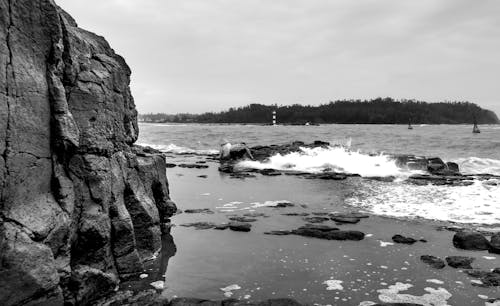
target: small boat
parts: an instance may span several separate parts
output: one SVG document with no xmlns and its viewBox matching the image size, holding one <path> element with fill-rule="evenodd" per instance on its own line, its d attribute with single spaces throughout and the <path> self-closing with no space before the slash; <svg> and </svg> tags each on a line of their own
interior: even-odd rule
<svg viewBox="0 0 500 306">
<path fill-rule="evenodd" d="M 477 124 L 477 121 L 475 115 L 474 117 L 474 122 L 473 131 L 471 131 L 475 134 L 480 133 L 480 130 Z"/>
</svg>

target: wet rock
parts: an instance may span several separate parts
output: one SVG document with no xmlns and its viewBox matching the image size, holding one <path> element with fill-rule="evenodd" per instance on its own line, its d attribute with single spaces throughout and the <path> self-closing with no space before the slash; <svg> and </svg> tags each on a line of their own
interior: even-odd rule
<svg viewBox="0 0 500 306">
<path fill-rule="evenodd" d="M 427 264 L 433 268 L 438 269 L 443 269 L 446 265 L 443 259 L 430 255 L 422 255 L 420 258 L 421 261 Z"/>
<path fill-rule="evenodd" d="M 288 202 L 280 202 L 278 203 L 275 204 L 277 205 L 271 206 L 268 207 L 278 208 L 282 208 L 293 207 L 295 206 L 295 204 Z"/>
<path fill-rule="evenodd" d="M 247 223 L 248 222 L 253 222 L 257 221 L 257 219 L 243 216 L 233 216 L 229 217 L 229 220 L 234 221 Z"/>
<path fill-rule="evenodd" d="M 453 245 L 457 248 L 467 250 L 488 250 L 490 247 L 490 243 L 481 233 L 469 231 L 460 231 L 455 234 L 453 238 Z"/>
<path fill-rule="evenodd" d="M 269 216 L 263 213 L 251 212 L 252 213 L 247 213 L 243 214 L 243 216 L 248 217 L 254 218 L 261 217 L 265 217 L 265 218 L 269 217 Z"/>
<path fill-rule="evenodd" d="M 229 228 L 229 224 L 217 224 L 219 225 L 215 225 L 214 228 L 216 230 L 225 230 Z"/>
<path fill-rule="evenodd" d="M 216 224 L 209 222 L 195 222 L 191 223 L 188 223 L 182 224 L 179 226 L 188 227 L 193 227 L 198 230 L 202 230 L 211 229 L 216 227 Z"/>
<path fill-rule="evenodd" d="M 242 222 L 241 222 L 234 221 L 229 223 L 229 229 L 234 231 L 245 232 L 249 232 L 251 229 L 251 224 Z"/>
<path fill-rule="evenodd" d="M 208 165 L 198 164 L 179 164 L 178 167 L 182 168 L 199 169 L 206 169 L 210 167 Z"/>
<path fill-rule="evenodd" d="M 250 178 L 254 178 L 257 177 L 253 174 L 244 172 L 237 172 L 235 173 L 230 173 L 230 178 L 241 179 Z"/>
<path fill-rule="evenodd" d="M 454 268 L 467 269 L 472 269 L 471 263 L 476 259 L 472 257 L 460 256 L 450 256 L 445 258 L 448 265 Z"/>
<path fill-rule="evenodd" d="M 311 214 L 307 213 L 301 213 L 294 212 L 290 213 L 285 213 L 281 215 L 288 216 L 308 216 Z"/>
<path fill-rule="evenodd" d="M 355 224 L 359 222 L 360 222 L 361 219 L 360 218 L 345 216 L 332 216 L 331 219 L 332 220 L 336 222 L 338 224 Z"/>
<path fill-rule="evenodd" d="M 270 235 L 283 236 L 287 235 L 291 235 L 292 233 L 291 231 L 283 230 L 276 230 L 274 231 L 263 232 L 265 233 L 263 234 Z"/>
<path fill-rule="evenodd" d="M 327 221 L 331 220 L 330 219 L 326 217 L 317 216 L 313 216 L 311 217 L 306 217 L 302 219 L 305 221 L 311 223 L 321 223 Z"/>
<path fill-rule="evenodd" d="M 364 233 L 357 231 L 342 231 L 335 228 L 323 227 L 319 228 L 315 226 L 307 225 L 292 231 L 293 234 L 308 237 L 312 237 L 321 239 L 332 240 L 352 240 L 356 241 L 364 239 Z"/>
<path fill-rule="evenodd" d="M 496 233 L 491 236 L 490 243 L 490 247 L 489 252 L 497 254 L 500 254 L 500 233 Z"/>
<path fill-rule="evenodd" d="M 211 210 L 207 208 L 202 208 L 200 209 L 188 209 L 184 210 L 184 213 L 191 214 L 213 214 L 215 213 Z"/>
<path fill-rule="evenodd" d="M 395 243 L 406 244 L 413 244 L 418 241 L 417 240 L 413 238 L 409 237 L 405 237 L 401 235 L 397 234 L 392 237 L 392 239 Z"/>
<path fill-rule="evenodd" d="M 477 286 L 488 287 L 496 287 L 500 286 L 500 269 L 497 268 L 492 271 L 470 270 L 463 271 L 466 273 L 470 276 L 476 278 L 480 280 L 482 284 L 478 284 Z"/>
<path fill-rule="evenodd" d="M 274 169 L 263 169 L 258 172 L 261 174 L 267 176 L 279 176 L 283 174 L 279 171 Z"/>
<path fill-rule="evenodd" d="M 317 216 L 325 216 L 330 214 L 327 212 L 313 212 L 310 214 Z"/>
<path fill-rule="evenodd" d="M 427 167 L 428 171 L 432 173 L 441 171 L 446 169 L 447 168 L 446 165 L 442 159 L 437 157 L 433 157 L 435 158 L 428 158 L 427 161 Z"/>
<path fill-rule="evenodd" d="M 334 213 L 330 213 L 328 214 L 332 217 L 349 218 L 360 218 L 360 219 L 364 218 L 368 218 L 371 216 L 369 215 L 364 213 L 356 212 L 336 212 Z"/>
<path fill-rule="evenodd" d="M 170 200 L 164 155 L 155 150 L 134 145 L 138 135 L 137 113 L 129 85 L 131 72 L 124 59 L 116 54 L 104 38 L 79 28 L 74 19 L 52 1 L 0 1 L 0 41 L 0 71 L 0 153 L 0 184 L 0 305 L 84 305 L 114 290 L 119 279 L 131 274 L 142 272 L 144 262 L 161 246 L 161 226 L 176 210 L 175 204 Z"/>
<path fill-rule="evenodd" d="M 346 174 L 338 173 L 320 173 L 316 174 L 310 174 L 306 176 L 305 177 L 309 179 L 313 179 L 332 180 L 344 180 L 348 177 L 347 176 Z"/>
<path fill-rule="evenodd" d="M 206 175 L 200 175 L 196 177 L 203 178 L 208 178 L 208 176 Z"/>
<path fill-rule="evenodd" d="M 167 163 L 165 164 L 166 168 L 173 168 L 177 167 L 177 165 L 172 163 Z"/>
<path fill-rule="evenodd" d="M 175 298 L 167 306 L 245 306 L 243 305 L 252 306 L 300 306 L 303 305 L 294 300 L 290 299 L 271 299 L 259 302 L 253 302 L 241 301 L 233 299 L 224 300 L 220 301 L 215 301 L 193 298 Z"/>
</svg>

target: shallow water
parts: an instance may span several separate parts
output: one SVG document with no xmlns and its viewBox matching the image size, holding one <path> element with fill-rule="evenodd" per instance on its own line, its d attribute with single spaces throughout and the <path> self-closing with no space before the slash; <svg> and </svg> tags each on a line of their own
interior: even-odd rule
<svg viewBox="0 0 500 306">
<path fill-rule="evenodd" d="M 209 169 L 193 169 L 173 168 L 167 170 L 172 198 L 182 210 L 193 208 L 211 208 L 215 214 L 182 214 L 172 217 L 172 236 L 177 249 L 176 255 L 165 254 L 162 265 L 143 280 L 146 285 L 157 279 L 168 263 L 165 279 L 166 288 L 163 293 L 166 297 L 187 296 L 214 299 L 233 298 L 255 300 L 276 297 L 292 297 L 304 303 L 344 305 L 367 305 L 371 302 L 419 302 L 425 305 L 485 305 L 484 297 L 493 298 L 500 297 L 499 288 L 484 288 L 472 285 L 473 278 L 451 267 L 436 271 L 419 261 L 421 255 L 449 256 L 462 255 L 475 257 L 474 268 L 489 269 L 500 266 L 500 256 L 488 253 L 457 250 L 452 245 L 453 232 L 436 230 L 438 225 L 481 223 L 473 225 L 497 230 L 500 225 L 500 215 L 498 186 L 477 183 L 468 187 L 414 186 L 400 182 L 382 182 L 360 178 L 349 178 L 343 181 L 309 180 L 292 176 L 267 177 L 259 175 L 255 178 L 233 179 L 217 171 L 217 163 L 208 161 Z M 196 125 L 172 126 L 146 124 L 141 126 L 140 143 L 153 145 L 166 151 L 168 163 L 205 161 L 203 154 L 216 150 L 218 140 L 223 137 L 246 141 L 249 145 L 283 143 L 295 140 L 310 141 L 320 139 L 345 144 L 351 139 L 351 150 L 370 152 L 410 153 L 441 156 L 446 160 L 461 160 L 477 173 L 491 172 L 499 161 L 500 131 L 497 126 L 482 127 L 482 135 L 472 135 L 468 126 L 416 126 L 412 132 L 401 126 L 347 126 L 335 125 L 315 127 L 211 126 Z M 271 236 L 262 234 L 270 230 L 290 230 L 306 224 L 302 217 L 281 215 L 290 212 L 331 212 L 335 211 L 367 211 L 371 216 L 354 225 L 339 225 L 340 229 L 356 229 L 368 234 L 363 241 L 328 241 L 296 236 Z M 265 213 L 268 217 L 258 217 L 249 233 L 212 230 L 197 230 L 180 224 L 202 221 L 227 222 L 230 214 L 253 212 Z M 395 234 L 427 239 L 427 243 L 418 242 L 412 246 L 393 244 L 391 238 Z M 277 209 L 260 205 L 266 202 L 284 200 L 294 203 L 295 207 Z M 235 290 L 223 289 L 235 284 Z M 178 155 L 188 151 L 195 154 Z M 327 225 L 335 226 L 332 220 Z"/>
</svg>

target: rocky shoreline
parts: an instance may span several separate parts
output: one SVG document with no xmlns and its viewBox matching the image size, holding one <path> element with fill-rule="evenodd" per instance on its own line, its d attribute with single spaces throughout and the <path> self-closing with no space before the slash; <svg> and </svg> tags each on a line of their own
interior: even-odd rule
<svg viewBox="0 0 500 306">
<path fill-rule="evenodd" d="M 129 86 L 131 73 L 123 58 L 116 54 L 103 38 L 78 27 L 75 21 L 51 0 L 30 1 L 0 0 L 0 17 L 0 163 L 0 305 L 84 305 L 113 292 L 122 280 L 143 270 L 144 264 L 161 246 L 162 229 L 176 209 L 169 196 L 169 189 L 165 171 L 166 165 L 164 155 L 133 145 L 138 136 L 137 113 Z"/>
</svg>

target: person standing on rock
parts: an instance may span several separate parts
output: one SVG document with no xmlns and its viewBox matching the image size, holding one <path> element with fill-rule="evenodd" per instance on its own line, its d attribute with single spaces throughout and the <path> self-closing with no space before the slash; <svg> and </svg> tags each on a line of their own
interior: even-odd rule
<svg viewBox="0 0 500 306">
<path fill-rule="evenodd" d="M 222 161 L 238 160 L 248 158 L 254 161 L 254 158 L 250 150 L 244 142 L 238 143 L 233 145 L 226 139 L 221 140 L 221 146 L 220 150 L 219 159 Z"/>
</svg>

